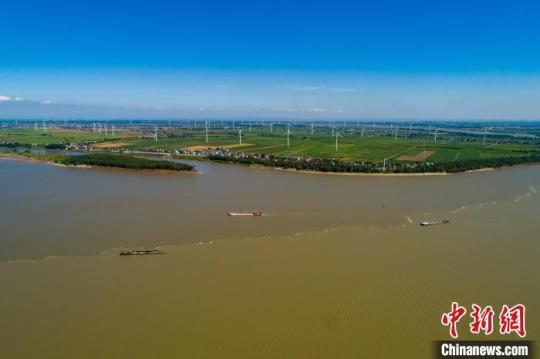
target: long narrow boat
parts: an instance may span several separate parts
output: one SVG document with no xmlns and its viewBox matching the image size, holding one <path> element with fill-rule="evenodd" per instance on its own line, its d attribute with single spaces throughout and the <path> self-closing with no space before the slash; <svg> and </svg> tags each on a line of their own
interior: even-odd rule
<svg viewBox="0 0 540 359">
<path fill-rule="evenodd" d="M 448 224 L 450 220 L 446 219 L 445 220 L 441 220 L 425 221 L 418 223 L 422 226 L 427 226 L 443 224 Z"/>
<path fill-rule="evenodd" d="M 228 212 L 228 216 L 255 216 L 257 217 L 262 216 L 262 211 L 258 210 L 256 210 L 252 212 Z"/>
<path fill-rule="evenodd" d="M 119 255 L 123 256 L 128 255 L 142 255 L 159 254 L 163 254 L 167 252 L 161 250 L 158 248 L 151 248 L 149 249 L 138 249 L 121 251 Z"/>
</svg>

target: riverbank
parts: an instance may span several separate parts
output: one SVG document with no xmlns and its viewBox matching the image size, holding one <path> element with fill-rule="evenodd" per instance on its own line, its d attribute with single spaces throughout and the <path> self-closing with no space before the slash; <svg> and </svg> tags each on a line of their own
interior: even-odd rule
<svg viewBox="0 0 540 359">
<path fill-rule="evenodd" d="M 276 170 L 282 171 L 302 173 L 308 174 L 325 175 L 351 176 L 357 176 L 380 177 L 399 177 L 438 176 L 446 176 L 455 174 L 459 173 L 435 172 L 429 172 L 407 173 L 377 173 L 349 172 L 328 172 L 309 170 L 285 169 L 287 168 L 270 167 Z M 263 168 L 268 166 L 260 166 Z"/>
<path fill-rule="evenodd" d="M 316 175 L 343 176 L 378 177 L 437 177 L 464 174 L 470 174 L 488 172 L 535 166 L 540 166 L 539 162 L 523 163 L 514 165 L 497 167 L 489 167 L 458 172 L 403 172 L 399 173 L 391 172 L 339 172 L 307 170 L 269 166 L 258 164 L 248 164 L 239 162 L 215 160 L 210 159 L 206 156 L 194 155 L 173 155 L 173 159 L 187 160 L 201 162 L 225 164 L 226 165 L 236 165 L 244 167 L 249 167 L 257 169 L 266 169 L 290 173 L 294 173 Z M 7 159 L 34 162 L 42 162 L 61 167 L 82 168 L 114 168 L 120 170 L 124 169 L 129 171 L 133 170 L 155 172 L 180 172 L 200 174 L 194 167 L 190 170 L 180 170 L 133 168 L 123 168 L 119 166 L 106 166 L 82 164 L 66 164 L 48 160 L 43 156 L 9 152 L 0 152 L 0 159 Z M 159 153 L 148 153 L 141 151 L 132 153 L 136 154 L 163 157 L 167 154 Z M 158 162 L 167 162 L 167 160 L 159 160 Z"/>
</svg>

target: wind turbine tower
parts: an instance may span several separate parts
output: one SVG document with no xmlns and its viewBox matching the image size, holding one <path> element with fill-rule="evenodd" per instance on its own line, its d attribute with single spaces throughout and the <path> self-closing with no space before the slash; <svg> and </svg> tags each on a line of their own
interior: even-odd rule
<svg viewBox="0 0 540 359">
<path fill-rule="evenodd" d="M 340 135 L 337 131 L 335 134 L 335 150 L 337 153 L 338 149 L 338 137 L 342 137 L 341 134 Z"/>
<path fill-rule="evenodd" d="M 242 145 L 242 130 L 240 127 L 239 132 L 239 144 Z"/>
<path fill-rule="evenodd" d="M 288 126 L 287 133 L 287 148 L 289 148 L 290 144 L 290 126 Z"/>
<path fill-rule="evenodd" d="M 206 121 L 205 124 L 205 137 L 206 143 L 207 145 L 209 141 L 208 134 L 208 121 Z"/>
</svg>

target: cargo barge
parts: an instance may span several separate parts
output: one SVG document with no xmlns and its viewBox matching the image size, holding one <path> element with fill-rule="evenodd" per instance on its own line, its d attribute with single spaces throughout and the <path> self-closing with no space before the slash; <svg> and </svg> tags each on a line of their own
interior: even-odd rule
<svg viewBox="0 0 540 359">
<path fill-rule="evenodd" d="M 422 226 L 429 226 L 443 224 L 448 224 L 450 220 L 446 219 L 445 220 L 441 220 L 425 221 L 418 223 Z"/>
<path fill-rule="evenodd" d="M 262 216 L 262 211 L 258 210 L 256 210 L 252 212 L 227 212 L 228 216 L 254 216 L 258 217 Z"/>
<path fill-rule="evenodd" d="M 141 249 L 127 250 L 121 251 L 119 255 L 123 256 L 130 255 L 143 255 L 158 254 L 162 254 L 167 253 L 158 248 L 152 248 L 150 249 Z"/>
</svg>

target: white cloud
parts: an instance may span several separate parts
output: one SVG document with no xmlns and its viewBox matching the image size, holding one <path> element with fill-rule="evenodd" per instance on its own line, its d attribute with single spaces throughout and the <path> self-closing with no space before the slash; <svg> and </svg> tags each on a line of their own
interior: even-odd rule
<svg viewBox="0 0 540 359">
<path fill-rule="evenodd" d="M 283 111 L 292 112 L 329 112 L 329 111 L 327 108 L 315 107 L 312 108 L 287 108 L 283 109 Z"/>
<path fill-rule="evenodd" d="M 41 103 L 39 104 L 46 105 L 53 104 L 53 102 L 49 100 L 44 100 L 39 102 Z"/>
<path fill-rule="evenodd" d="M 358 92 L 361 90 L 356 88 L 339 87 L 317 86 L 308 86 L 304 85 L 300 86 L 296 85 L 288 85 L 290 86 L 285 86 L 286 89 L 296 91 L 313 92 L 317 91 L 336 92 Z"/>
<path fill-rule="evenodd" d="M 337 92 L 358 92 L 361 90 L 354 88 L 348 88 L 334 87 L 330 87 L 329 86 L 328 91 Z"/>
<path fill-rule="evenodd" d="M 0 95 L 0 102 L 4 102 L 11 101 L 11 97 L 7 96 L 4 96 Z"/>
</svg>

